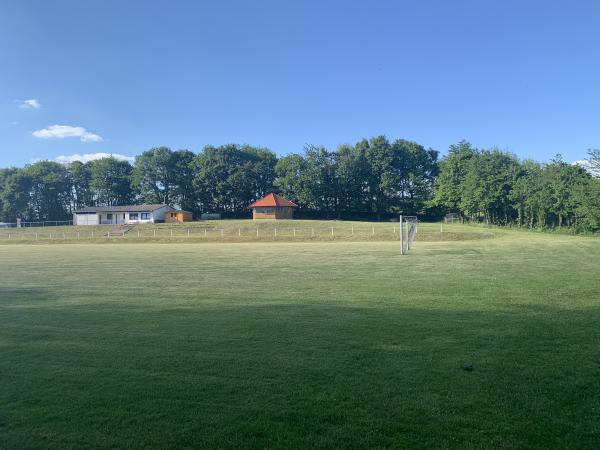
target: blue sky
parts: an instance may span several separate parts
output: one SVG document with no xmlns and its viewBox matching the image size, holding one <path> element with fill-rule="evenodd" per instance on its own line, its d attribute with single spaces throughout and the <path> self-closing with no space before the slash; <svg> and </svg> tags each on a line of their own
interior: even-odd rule
<svg viewBox="0 0 600 450">
<path fill-rule="evenodd" d="M 339 144 L 379 134 L 413 140 L 444 153 L 449 145 L 465 138 L 478 147 L 498 146 L 524 157 L 546 160 L 560 152 L 568 162 L 584 158 L 588 148 L 600 147 L 600 1 L 514 1 L 380 0 L 356 2 L 342 1 L 117 1 L 5 0 L 0 3 L 0 166 L 23 165 L 37 159 L 79 154 L 112 153 L 133 156 L 151 147 L 163 145 L 197 151 L 207 144 L 244 143 L 269 147 L 279 154 L 301 151 L 306 143 L 334 148 Z"/>
</svg>

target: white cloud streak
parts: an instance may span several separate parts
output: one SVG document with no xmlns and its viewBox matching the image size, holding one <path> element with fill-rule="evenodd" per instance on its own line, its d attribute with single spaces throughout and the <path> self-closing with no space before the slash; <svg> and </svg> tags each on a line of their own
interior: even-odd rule
<svg viewBox="0 0 600 450">
<path fill-rule="evenodd" d="M 97 142 L 102 141 L 102 137 L 89 131 L 82 127 L 65 125 L 53 125 L 43 129 L 34 131 L 32 133 L 36 138 L 47 139 L 60 139 L 72 137 L 78 137 L 81 142 Z"/>
<path fill-rule="evenodd" d="M 579 160 L 572 163 L 573 165 L 577 165 L 583 168 L 587 171 L 594 176 L 600 177 L 600 171 L 592 167 L 589 161 L 587 160 Z"/>
<path fill-rule="evenodd" d="M 19 108 L 26 109 L 40 109 L 42 106 L 40 102 L 36 99 L 27 99 L 29 100 L 24 100 L 19 102 Z"/>
<path fill-rule="evenodd" d="M 99 152 L 99 153 L 76 154 L 68 155 L 61 155 L 55 158 L 55 161 L 66 164 L 71 163 L 74 161 L 79 161 L 84 163 L 95 160 L 105 158 L 112 157 L 119 160 L 127 161 L 133 163 L 136 158 L 120 154 L 115 154 Z"/>
</svg>

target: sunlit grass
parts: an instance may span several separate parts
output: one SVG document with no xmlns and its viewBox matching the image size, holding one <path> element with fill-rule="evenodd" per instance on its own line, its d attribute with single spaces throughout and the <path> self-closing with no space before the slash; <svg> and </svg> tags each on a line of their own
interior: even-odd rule
<svg viewBox="0 0 600 450">
<path fill-rule="evenodd" d="M 600 440 L 600 240 L 506 231 L 487 239 L 417 243 L 409 255 L 400 256 L 395 242 L 289 242 L 116 245 L 3 245 L 0 249 L 0 448 L 296 448 L 595 448 Z"/>
</svg>

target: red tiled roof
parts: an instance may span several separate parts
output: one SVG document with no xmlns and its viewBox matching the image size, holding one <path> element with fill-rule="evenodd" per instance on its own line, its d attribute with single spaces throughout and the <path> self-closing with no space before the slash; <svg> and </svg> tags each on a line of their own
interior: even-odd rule
<svg viewBox="0 0 600 450">
<path fill-rule="evenodd" d="M 249 204 L 249 208 L 262 207 L 297 207 L 297 205 L 289 200 L 286 199 L 274 193 L 270 193 L 250 205 Z"/>
</svg>

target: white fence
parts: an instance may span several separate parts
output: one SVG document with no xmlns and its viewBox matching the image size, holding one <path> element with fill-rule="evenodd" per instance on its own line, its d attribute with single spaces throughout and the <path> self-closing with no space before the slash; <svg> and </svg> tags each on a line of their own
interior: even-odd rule
<svg viewBox="0 0 600 450">
<path fill-rule="evenodd" d="M 69 225 L 73 225 L 72 219 L 68 221 L 47 221 L 27 222 L 23 221 L 19 222 L 0 222 L 0 228 L 12 228 L 43 227 L 62 226 Z"/>
<path fill-rule="evenodd" d="M 168 240 L 172 239 L 181 240 L 185 239 L 226 241 L 271 240 L 358 240 L 366 239 L 371 240 L 399 240 L 399 226 L 385 227 L 378 226 L 344 227 L 254 227 L 225 228 L 197 227 L 161 227 L 151 228 L 137 227 L 128 231 L 120 231 L 105 229 L 63 231 L 18 229 L 0 230 L 0 242 L 48 241 L 117 240 L 135 241 L 140 240 Z"/>
</svg>

